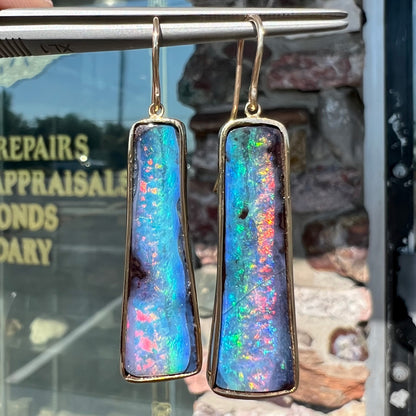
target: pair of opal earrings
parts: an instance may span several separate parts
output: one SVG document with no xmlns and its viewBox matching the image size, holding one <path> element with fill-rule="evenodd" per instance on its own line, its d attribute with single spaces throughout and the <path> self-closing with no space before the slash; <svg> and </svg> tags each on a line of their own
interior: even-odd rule
<svg viewBox="0 0 416 416">
<path fill-rule="evenodd" d="M 238 42 L 236 80 L 231 119 L 221 128 L 219 151 L 219 232 L 217 286 L 207 371 L 208 381 L 214 392 L 228 397 L 249 398 L 267 397 L 294 392 L 298 378 L 292 273 L 288 140 L 286 129 L 279 122 L 261 117 L 261 109 L 257 101 L 257 87 L 262 57 L 264 29 L 259 16 L 248 16 L 257 29 L 257 49 L 245 118 L 237 119 L 242 67 L 243 41 Z M 201 370 L 202 353 L 198 312 L 189 244 L 186 205 L 186 142 L 184 125 L 178 120 L 166 118 L 160 99 L 159 66 L 159 18 L 153 19 L 153 43 L 152 52 L 153 74 L 152 101 L 149 110 L 149 118 L 136 122 L 131 129 L 128 154 L 128 186 L 126 258 L 121 345 L 121 372 L 126 380 L 134 382 L 169 380 L 193 375 Z"/>
</svg>

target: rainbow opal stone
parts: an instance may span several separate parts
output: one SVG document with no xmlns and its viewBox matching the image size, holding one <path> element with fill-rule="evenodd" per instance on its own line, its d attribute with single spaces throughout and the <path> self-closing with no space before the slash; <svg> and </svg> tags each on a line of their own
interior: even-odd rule
<svg viewBox="0 0 416 416">
<path fill-rule="evenodd" d="M 191 280 L 189 266 L 187 261 L 182 214 L 183 210 L 181 172 L 180 166 L 182 162 L 181 152 L 184 148 L 183 138 L 174 124 L 136 124 L 132 137 L 131 150 L 133 159 L 131 167 L 132 182 L 130 188 L 132 203 L 131 237 L 127 277 L 128 293 L 124 308 L 125 320 L 122 346 L 123 366 L 128 375 L 149 380 L 196 372 L 198 365 L 198 344 L 196 338 L 194 309 L 192 305 Z"/>
<path fill-rule="evenodd" d="M 230 128 L 225 140 L 224 214 L 223 234 L 223 283 L 220 332 L 214 389 L 229 390 L 239 393 L 258 393 L 289 392 L 295 388 L 294 347 L 291 332 L 291 316 L 293 309 L 289 307 L 290 298 L 287 277 L 288 270 L 286 224 L 284 165 L 285 142 L 282 132 L 275 125 L 255 124 Z"/>
</svg>

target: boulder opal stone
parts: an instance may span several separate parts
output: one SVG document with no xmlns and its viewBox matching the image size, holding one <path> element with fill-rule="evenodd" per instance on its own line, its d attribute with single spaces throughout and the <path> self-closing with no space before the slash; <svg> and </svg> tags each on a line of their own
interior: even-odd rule
<svg viewBox="0 0 416 416">
<path fill-rule="evenodd" d="M 181 169 L 184 158 L 184 137 L 176 124 L 152 123 L 139 124 L 132 129 L 129 164 L 130 180 L 129 187 L 131 217 L 127 244 L 126 279 L 122 342 L 122 354 L 125 377 L 131 381 L 152 381 L 156 379 L 180 377 L 198 371 L 199 363 L 198 353 L 200 344 L 197 332 L 195 302 L 191 288 L 193 279 L 186 239 L 184 233 L 187 226 L 183 213 L 186 208 L 183 201 L 184 189 L 184 173 Z"/>
<path fill-rule="evenodd" d="M 213 350 L 210 363 L 212 367 L 209 373 L 214 391 L 226 395 L 265 396 L 293 391 L 296 386 L 296 360 L 292 295 L 290 245 L 288 234 L 290 220 L 286 166 L 288 160 L 286 139 L 282 126 L 262 123 L 243 125 L 237 119 L 222 136 L 220 159 L 220 217 L 220 276 L 216 310 L 221 313 L 214 325 Z"/>
</svg>

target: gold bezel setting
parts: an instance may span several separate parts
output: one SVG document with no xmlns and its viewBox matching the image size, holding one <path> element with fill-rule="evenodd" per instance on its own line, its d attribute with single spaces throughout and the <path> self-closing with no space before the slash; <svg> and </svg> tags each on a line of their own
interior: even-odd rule
<svg viewBox="0 0 416 416">
<path fill-rule="evenodd" d="M 121 373 L 124 379 L 130 382 L 137 383 L 174 380 L 194 375 L 198 373 L 202 366 L 202 349 L 200 335 L 200 326 L 194 275 L 189 240 L 189 236 L 187 216 L 187 184 L 186 175 L 187 171 L 186 158 L 186 136 L 184 124 L 178 120 L 174 119 L 156 116 L 155 116 L 138 121 L 131 127 L 128 146 L 128 161 L 127 208 L 126 247 L 125 257 L 124 280 L 124 291 L 122 311 L 122 315 L 120 367 Z M 187 373 L 158 376 L 145 376 L 141 377 L 132 375 L 126 371 L 124 366 L 125 358 L 125 341 L 126 329 L 127 303 L 129 296 L 129 274 L 132 231 L 133 186 L 134 148 L 135 132 L 137 127 L 142 126 L 163 125 L 169 125 L 174 127 L 177 131 L 180 159 L 180 164 L 179 168 L 180 176 L 180 193 L 181 219 L 184 247 L 184 266 L 187 270 L 189 278 L 190 288 L 190 298 L 194 321 L 195 351 L 197 359 L 197 370 Z"/>
<path fill-rule="evenodd" d="M 219 157 L 219 172 L 218 189 L 219 205 L 218 214 L 219 230 L 218 253 L 217 280 L 216 298 L 212 325 L 211 340 L 211 346 L 208 361 L 207 377 L 211 389 L 216 393 L 226 397 L 251 399 L 272 397 L 292 393 L 296 390 L 299 378 L 296 331 L 292 262 L 293 258 L 291 240 L 292 227 L 291 218 L 291 210 L 289 186 L 289 148 L 288 135 L 285 127 L 280 123 L 274 120 L 253 116 L 246 118 L 231 120 L 224 125 L 220 132 Z M 294 387 L 287 390 L 277 391 L 257 392 L 228 390 L 220 387 L 216 384 L 221 326 L 222 300 L 224 288 L 224 248 L 225 226 L 225 172 L 226 156 L 225 147 L 228 134 L 235 128 L 259 125 L 273 126 L 278 129 L 283 139 L 282 163 L 284 191 L 284 208 L 286 223 L 284 240 L 285 244 L 286 276 L 291 344 L 291 354 L 293 362 Z"/>
</svg>

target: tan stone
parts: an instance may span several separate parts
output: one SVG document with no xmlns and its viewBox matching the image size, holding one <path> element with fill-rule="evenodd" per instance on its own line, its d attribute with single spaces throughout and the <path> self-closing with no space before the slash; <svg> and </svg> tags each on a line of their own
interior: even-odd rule
<svg viewBox="0 0 416 416">
<path fill-rule="evenodd" d="M 203 358 L 202 367 L 201 371 L 197 374 L 193 376 L 185 378 L 184 380 L 187 385 L 188 389 L 191 394 L 201 394 L 210 390 L 207 380 L 206 375 L 207 361 L 209 345 L 212 319 L 210 318 L 201 318 L 200 321 L 201 334 L 201 338 L 203 350 Z"/>
<path fill-rule="evenodd" d="M 293 403 L 288 413 L 287 412 L 287 416 L 324 416 L 324 413 L 316 411 L 307 407 L 294 403 Z"/>
<path fill-rule="evenodd" d="M 363 363 L 354 362 L 354 364 L 331 360 L 326 361 L 320 354 L 311 348 L 299 348 L 299 355 L 300 379 L 298 390 L 291 396 L 296 400 L 316 405 L 324 406 L 333 408 L 342 406 L 350 401 L 363 398 L 365 387 L 365 382 L 369 375 L 369 371 Z"/>
<path fill-rule="evenodd" d="M 67 323 L 53 319 L 41 318 L 39 317 L 34 319 L 30 325 L 30 334 L 29 339 L 33 345 L 42 345 L 52 340 L 62 338 L 67 332 L 69 328 Z"/>
<path fill-rule="evenodd" d="M 288 416 L 290 411 L 290 399 L 288 403 L 284 397 L 276 398 L 280 405 L 263 400 L 246 400 L 226 398 L 218 395 L 212 392 L 207 392 L 194 403 L 194 411 L 193 416 L 225 416 L 229 415 L 238 416 Z"/>
<path fill-rule="evenodd" d="M 189 393 L 199 395 L 204 393 L 210 391 L 210 388 L 207 381 L 206 374 L 206 368 L 208 352 L 204 350 L 203 358 L 203 362 L 201 371 L 197 374 L 193 376 L 184 378 L 184 380 L 187 386 Z"/>
<path fill-rule="evenodd" d="M 369 281 L 369 271 L 367 263 L 367 258 L 368 250 L 365 248 L 357 247 L 351 246 L 353 247 L 340 247 L 333 250 L 320 256 L 312 257 L 308 259 L 313 268 L 320 270 L 334 271 L 340 274 L 351 278 L 361 283 L 365 283 Z"/>
<path fill-rule="evenodd" d="M 331 337 L 334 333 L 344 330 L 359 331 L 359 327 L 347 323 L 342 319 L 331 319 L 327 317 L 314 317 L 297 313 L 297 323 L 299 350 L 300 381 L 298 391 L 293 394 L 294 399 L 311 404 L 333 408 L 341 407 L 352 400 L 361 399 L 364 393 L 365 385 L 369 372 L 364 361 L 360 361 L 365 355 L 367 346 L 363 337 L 361 339 L 362 345 L 353 345 L 354 349 L 350 354 L 346 354 L 343 350 L 340 358 L 331 353 Z"/>
<path fill-rule="evenodd" d="M 318 270 L 312 267 L 305 258 L 295 257 L 293 260 L 293 272 L 295 285 L 299 286 L 323 288 L 350 289 L 357 285 L 350 279 L 344 277 L 332 271 Z"/>
<path fill-rule="evenodd" d="M 264 400 L 242 400 L 225 398 L 217 395 L 212 392 L 207 392 L 194 403 L 194 411 L 193 416 L 226 416 L 230 415 L 237 416 L 322 416 L 326 415 L 335 416 L 365 416 L 365 408 L 364 403 L 357 401 L 352 401 L 344 406 L 329 413 L 324 413 L 307 407 L 297 403 L 291 403 L 289 396 L 282 396 L 276 397 L 274 403 Z"/>
<path fill-rule="evenodd" d="M 366 416 L 366 411 L 365 404 L 364 402 L 356 401 L 352 401 L 347 404 L 341 408 L 333 411 L 328 414 L 331 416 Z"/>
<path fill-rule="evenodd" d="M 296 310 L 298 314 L 342 320 L 346 323 L 357 323 L 362 321 L 366 321 L 370 318 L 372 310 L 371 294 L 367 288 L 363 287 L 356 287 L 348 289 L 337 290 L 333 289 L 313 288 L 295 286 L 295 292 Z"/>
<path fill-rule="evenodd" d="M 333 363 L 344 362 L 333 355 L 330 352 L 331 347 L 330 342 L 331 335 L 341 328 L 344 329 L 353 328 L 357 329 L 358 327 L 345 321 L 318 317 L 309 316 L 297 313 L 296 319 L 297 331 L 298 333 L 302 334 L 302 339 L 307 339 L 311 338 L 313 340 L 302 345 L 308 346 L 319 353 L 320 356 L 326 361 Z M 360 365 L 364 365 L 361 362 Z"/>
<path fill-rule="evenodd" d="M 200 243 L 196 244 L 195 244 L 194 248 L 196 256 L 200 259 L 202 265 L 216 265 L 217 261 L 217 246 L 215 245 L 208 245 Z"/>
</svg>

